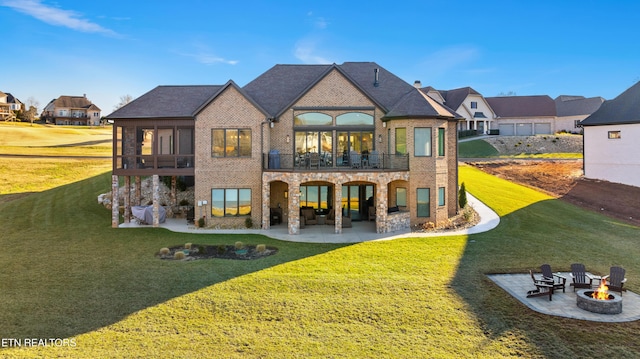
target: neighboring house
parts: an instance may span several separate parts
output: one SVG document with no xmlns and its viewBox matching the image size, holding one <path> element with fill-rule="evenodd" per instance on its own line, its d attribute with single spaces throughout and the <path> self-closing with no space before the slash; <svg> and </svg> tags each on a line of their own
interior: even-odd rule
<svg viewBox="0 0 640 359">
<path fill-rule="evenodd" d="M 5 93 L 0 90 L 0 120 L 7 121 L 15 120 L 16 119 L 14 111 L 19 111 L 23 109 L 23 104 L 19 100 L 9 93 Z"/>
<path fill-rule="evenodd" d="M 556 132 L 555 121 L 557 113 L 556 110 L 556 103 L 547 95 L 540 95 L 538 96 L 519 96 L 487 97 L 485 98 L 497 117 L 496 120 L 500 135 L 505 135 L 510 136 L 514 135 L 523 136 L 543 134 L 552 134 Z"/>
<path fill-rule="evenodd" d="M 376 220 L 376 232 L 382 233 L 408 229 L 413 225 L 443 221 L 457 214 L 457 139 L 456 124 L 462 117 L 373 62 L 348 62 L 341 65 L 276 65 L 242 88 L 232 81 L 220 86 L 159 86 L 106 117 L 114 123 L 113 192 L 112 226 L 119 226 L 118 189 L 121 175 L 125 182 L 124 220 L 129 222 L 131 205 L 140 203 L 139 196 L 127 192 L 133 178 L 139 189 L 141 176 L 153 176 L 154 190 L 158 191 L 159 176 L 193 176 L 197 217 L 203 212 L 207 226 L 218 228 L 243 228 L 248 221 L 264 229 L 271 228 L 274 211 L 279 213 L 291 234 L 298 234 L 317 219 L 309 218 L 309 212 L 328 215 L 320 218 L 333 226 L 337 235 L 354 220 Z M 153 205 L 157 215 L 160 205 L 156 199 Z"/>
<path fill-rule="evenodd" d="M 555 126 L 556 132 L 564 131 L 572 133 L 579 133 L 581 130 L 580 122 L 599 108 L 605 100 L 601 97 L 596 97 L 586 98 L 583 96 L 572 96 L 562 95 L 555 98 L 557 116 L 555 122 Z"/>
<path fill-rule="evenodd" d="M 50 123 L 54 123 L 57 125 L 77 125 L 96 126 L 100 125 L 101 115 L 101 110 L 83 95 L 84 96 L 62 96 L 49 102 L 45 107 L 40 117 L 41 120 Z"/>
<path fill-rule="evenodd" d="M 584 174 L 586 178 L 598 179 L 640 187 L 640 148 L 637 143 L 640 136 L 640 81 L 634 85 L 612 100 L 605 101 L 598 110 L 581 122 L 584 132 Z"/>
<path fill-rule="evenodd" d="M 458 129 L 460 131 L 476 130 L 480 134 L 487 134 L 493 127 L 493 123 L 496 116 L 491 107 L 482 95 L 471 87 L 467 87 L 450 90 L 436 90 L 430 87 L 420 89 L 429 96 L 442 103 L 465 118 L 459 122 Z"/>
</svg>

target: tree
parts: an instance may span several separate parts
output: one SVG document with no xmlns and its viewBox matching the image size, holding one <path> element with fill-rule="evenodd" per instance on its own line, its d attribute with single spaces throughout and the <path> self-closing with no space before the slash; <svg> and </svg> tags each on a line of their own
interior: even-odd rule
<svg viewBox="0 0 640 359">
<path fill-rule="evenodd" d="M 129 103 L 133 100 L 133 97 L 130 95 L 128 94 L 120 97 L 120 102 L 115 106 L 114 107 L 114 111 L 115 111 L 123 107 Z"/>
<path fill-rule="evenodd" d="M 21 111 L 21 120 L 30 122 L 32 125 L 37 116 L 38 116 L 38 112 L 39 102 L 32 96 L 30 96 L 26 101 L 24 105 L 25 109 L 25 110 Z"/>
<path fill-rule="evenodd" d="M 466 190 L 464 182 L 462 182 L 462 183 L 459 190 L 459 208 L 464 208 L 467 204 Z"/>
<path fill-rule="evenodd" d="M 512 96 L 516 96 L 516 92 L 514 91 L 510 91 L 506 92 L 499 92 L 501 93 L 497 94 L 497 97 L 503 97 Z"/>
</svg>

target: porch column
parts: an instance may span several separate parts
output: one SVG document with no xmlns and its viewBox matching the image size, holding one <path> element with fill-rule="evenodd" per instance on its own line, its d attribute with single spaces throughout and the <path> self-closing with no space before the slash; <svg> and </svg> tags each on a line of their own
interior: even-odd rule
<svg viewBox="0 0 640 359">
<path fill-rule="evenodd" d="M 386 224 L 388 209 L 388 185 L 386 181 L 377 184 L 376 189 L 376 231 L 378 233 L 385 233 L 387 225 Z"/>
<path fill-rule="evenodd" d="M 130 192 L 130 188 L 131 180 L 130 176 L 125 176 L 124 178 L 125 182 L 124 189 L 124 223 L 130 223 L 131 217 L 131 213 Z"/>
<path fill-rule="evenodd" d="M 118 195 L 119 183 L 119 179 L 117 175 L 112 175 L 112 196 L 111 200 L 112 208 L 112 228 L 118 228 L 119 224 L 119 200 Z"/>
<path fill-rule="evenodd" d="M 155 174 L 153 176 L 152 199 L 153 197 L 153 227 L 159 227 L 159 214 L 160 198 L 159 194 L 160 184 L 159 175 Z"/>
<path fill-rule="evenodd" d="M 270 193 L 271 183 L 263 177 L 262 186 L 262 214 L 261 218 L 262 224 L 261 229 L 270 229 L 270 205 L 271 207 L 270 198 Z"/>
<path fill-rule="evenodd" d="M 300 234 L 300 184 L 299 179 L 294 180 L 296 181 L 291 181 L 288 186 L 288 230 L 289 234 L 295 235 Z"/>
<path fill-rule="evenodd" d="M 142 205 L 141 204 L 141 177 L 139 176 L 135 176 L 135 191 L 134 204 L 138 206 Z"/>
<path fill-rule="evenodd" d="M 337 182 L 334 186 L 334 203 L 333 205 L 335 218 L 334 229 L 335 234 L 342 234 L 342 184 Z"/>
<path fill-rule="evenodd" d="M 171 183 L 170 202 L 173 207 L 177 206 L 177 193 L 176 195 L 177 187 L 177 178 L 176 176 L 172 176 L 171 179 Z"/>
</svg>

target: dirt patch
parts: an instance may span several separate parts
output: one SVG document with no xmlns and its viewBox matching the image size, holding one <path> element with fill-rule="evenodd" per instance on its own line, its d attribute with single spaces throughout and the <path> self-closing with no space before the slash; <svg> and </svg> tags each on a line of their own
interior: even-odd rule
<svg viewBox="0 0 640 359">
<path fill-rule="evenodd" d="M 169 247 L 156 254 L 157 258 L 168 260 L 184 260 L 211 259 L 216 258 L 220 259 L 241 260 L 250 260 L 262 258 L 276 254 L 279 250 L 275 247 L 269 247 L 261 245 L 245 245 L 240 248 L 234 245 L 207 245 L 191 244 L 188 249 L 185 245 Z"/>
<path fill-rule="evenodd" d="M 640 226 L 640 187 L 631 186 L 604 181 L 587 179 L 583 177 L 583 167 L 582 160 L 548 160 L 544 161 L 530 160 L 495 160 L 483 162 L 468 162 L 483 171 L 514 182 L 540 190 L 552 196 L 589 210 L 595 211 L 628 223 Z"/>
</svg>

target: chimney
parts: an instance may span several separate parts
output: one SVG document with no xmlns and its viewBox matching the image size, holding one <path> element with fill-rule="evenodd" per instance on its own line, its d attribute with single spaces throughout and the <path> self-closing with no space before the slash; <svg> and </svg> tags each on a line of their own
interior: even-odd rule
<svg viewBox="0 0 640 359">
<path fill-rule="evenodd" d="M 374 79 L 375 79 L 374 83 L 374 87 L 378 87 L 379 85 L 379 70 L 380 69 L 376 68 L 374 70 Z"/>
<path fill-rule="evenodd" d="M 421 82 L 420 80 L 415 80 L 414 85 L 415 88 L 420 89 L 422 87 Z"/>
</svg>

